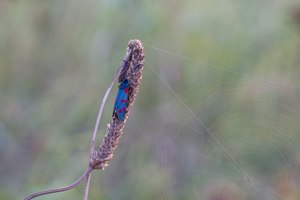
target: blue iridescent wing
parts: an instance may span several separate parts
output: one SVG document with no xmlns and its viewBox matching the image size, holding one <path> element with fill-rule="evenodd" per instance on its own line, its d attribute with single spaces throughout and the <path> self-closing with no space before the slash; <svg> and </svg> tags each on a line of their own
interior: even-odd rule
<svg viewBox="0 0 300 200">
<path fill-rule="evenodd" d="M 119 86 L 119 88 L 115 102 L 114 107 L 113 115 L 114 115 L 121 121 L 123 121 L 125 117 L 126 112 L 128 105 L 128 100 L 129 84 L 127 80 L 125 78 L 124 82 L 123 80 Z"/>
</svg>

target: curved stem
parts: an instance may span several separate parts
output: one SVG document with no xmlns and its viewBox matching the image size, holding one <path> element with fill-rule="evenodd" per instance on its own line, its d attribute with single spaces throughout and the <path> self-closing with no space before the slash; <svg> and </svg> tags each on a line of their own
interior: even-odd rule
<svg viewBox="0 0 300 200">
<path fill-rule="evenodd" d="M 56 193 L 66 191 L 71 189 L 80 184 L 83 179 L 90 174 L 93 169 L 92 168 L 88 168 L 90 169 L 86 170 L 84 174 L 77 180 L 73 183 L 67 186 L 59 188 L 47 190 L 35 193 L 25 198 L 24 200 L 30 200 L 36 197 L 49 194 L 54 193 Z"/>
</svg>

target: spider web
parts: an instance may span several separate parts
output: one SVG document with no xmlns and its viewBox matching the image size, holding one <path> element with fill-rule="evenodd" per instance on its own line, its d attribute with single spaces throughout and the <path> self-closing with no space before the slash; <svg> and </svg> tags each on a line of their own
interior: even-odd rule
<svg viewBox="0 0 300 200">
<path fill-rule="evenodd" d="M 154 190 L 162 195 L 161 199 L 188 198 L 199 198 L 216 199 L 220 198 L 229 199 L 235 198 L 242 199 L 247 197 L 257 199 L 287 199 L 296 194 L 299 179 L 298 168 L 300 138 L 299 133 L 300 127 L 298 123 L 300 116 L 299 112 L 298 97 L 300 87 L 296 80 L 285 81 L 284 77 L 272 71 L 274 78 L 270 79 L 261 78 L 259 74 L 244 74 L 188 57 L 163 49 L 152 46 L 144 43 L 146 50 L 155 52 L 166 59 L 184 63 L 180 67 L 186 69 L 193 65 L 198 77 L 185 88 L 180 88 L 173 79 L 172 74 L 168 74 L 146 60 L 145 67 L 146 73 L 153 73 L 148 76 L 153 78 L 161 100 L 154 105 L 155 111 L 151 113 L 148 128 L 142 127 L 143 117 L 134 117 L 135 127 L 139 127 L 139 131 L 145 143 L 152 144 L 149 148 L 150 158 L 153 162 L 149 173 L 154 175 L 148 177 L 148 182 L 152 182 Z M 142 87 L 140 95 L 151 99 L 151 92 L 144 92 L 148 89 Z M 150 177 L 156 177 L 152 181 Z"/>
</svg>

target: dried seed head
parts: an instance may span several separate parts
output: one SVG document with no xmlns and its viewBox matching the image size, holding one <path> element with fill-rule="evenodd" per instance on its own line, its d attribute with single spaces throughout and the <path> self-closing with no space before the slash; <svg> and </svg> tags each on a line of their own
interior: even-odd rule
<svg viewBox="0 0 300 200">
<path fill-rule="evenodd" d="M 102 143 L 99 147 L 93 154 L 90 159 L 90 166 L 94 169 L 103 169 L 107 166 L 109 161 L 113 158 L 113 151 L 117 146 L 120 138 L 123 132 L 124 127 L 128 116 L 135 100 L 141 82 L 143 69 L 144 53 L 142 43 L 138 40 L 130 40 L 128 44 L 127 53 L 123 61 L 124 63 L 123 67 L 119 75 L 118 82 L 121 83 L 125 79 L 127 79 L 129 83 L 128 106 L 126 112 L 124 121 L 119 120 L 114 114 L 111 121 L 107 126 L 107 131 Z"/>
</svg>

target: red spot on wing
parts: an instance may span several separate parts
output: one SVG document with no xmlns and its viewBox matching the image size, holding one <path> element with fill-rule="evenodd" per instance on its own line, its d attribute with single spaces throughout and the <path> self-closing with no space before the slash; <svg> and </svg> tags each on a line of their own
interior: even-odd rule
<svg viewBox="0 0 300 200">
<path fill-rule="evenodd" d="M 119 113 L 122 113 L 124 111 L 121 109 L 119 109 Z"/>
<path fill-rule="evenodd" d="M 128 92 L 128 87 L 126 87 L 124 91 L 125 94 L 129 93 Z"/>
</svg>

